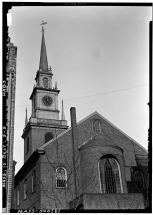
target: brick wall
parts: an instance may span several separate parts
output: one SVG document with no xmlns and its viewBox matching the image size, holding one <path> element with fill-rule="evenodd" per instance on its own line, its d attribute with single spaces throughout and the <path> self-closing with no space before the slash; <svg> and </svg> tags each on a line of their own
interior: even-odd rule
<svg viewBox="0 0 153 215">
<path fill-rule="evenodd" d="M 78 131 L 78 135 L 75 142 L 77 145 L 76 153 L 77 191 L 78 195 L 85 193 L 95 194 L 99 195 L 101 193 L 100 186 L 100 181 L 98 169 L 98 162 L 101 157 L 106 154 L 110 154 L 114 155 L 120 164 L 123 190 L 125 195 L 127 192 L 127 181 L 131 181 L 131 173 L 130 168 L 136 166 L 135 156 L 133 146 L 134 143 L 126 136 L 115 129 L 107 122 L 102 119 L 99 115 L 95 114 L 81 123 L 79 123 L 77 127 Z M 37 164 L 38 182 L 37 195 L 31 194 L 30 191 L 30 182 L 33 167 L 23 179 L 27 178 L 29 182 L 29 199 L 25 201 L 22 201 L 20 206 L 27 209 L 32 207 L 44 209 L 51 209 L 56 208 L 65 209 L 69 209 L 69 203 L 76 198 L 75 194 L 72 149 L 72 140 L 71 129 L 68 129 L 56 139 L 50 141 L 41 148 L 44 149 L 44 154 L 41 154 L 39 161 Z M 64 167 L 67 171 L 67 186 L 63 189 L 56 188 L 56 167 Z M 35 144 L 40 144 L 41 145 L 44 140 L 45 129 L 40 130 L 33 129 L 32 131 L 35 138 Z M 102 130 L 100 134 L 94 133 L 92 130 L 92 120 L 97 118 L 101 119 Z M 20 180 L 20 184 L 23 190 L 23 180 Z M 142 149 L 142 155 L 146 153 Z"/>
<path fill-rule="evenodd" d="M 96 193 L 100 193 L 100 185 L 98 169 L 98 160 L 105 154 L 114 154 L 118 160 L 121 166 L 121 170 L 123 189 L 124 193 L 127 193 L 127 185 L 126 181 L 131 180 L 130 171 L 129 172 L 131 166 L 136 166 L 135 156 L 133 146 L 134 143 L 126 136 L 115 129 L 107 122 L 102 119 L 99 115 L 95 115 L 78 125 L 78 133 L 77 142 L 79 147 L 84 143 L 84 148 L 80 149 L 79 158 L 80 156 L 81 170 L 81 176 L 77 175 L 78 193 L 80 194 L 85 192 Z M 75 198 L 74 191 L 74 184 L 72 160 L 72 143 L 71 130 L 69 129 L 65 134 L 58 137 L 58 141 L 56 140 L 53 141 L 44 148 L 46 154 L 41 157 L 41 173 L 42 181 L 46 190 L 45 194 L 41 189 L 41 207 L 44 207 L 46 203 L 48 208 L 57 206 L 59 208 L 66 208 L 69 202 Z M 66 168 L 68 172 L 68 187 L 64 190 L 60 189 L 56 189 L 55 184 L 55 170 L 58 165 Z M 88 140 L 95 134 L 92 130 L 92 120 L 97 118 L 101 119 L 102 129 L 100 136 L 101 137 L 90 143 L 90 147 L 85 147 L 89 144 L 84 142 Z M 49 162 L 53 163 L 54 167 L 49 164 Z M 46 194 L 52 194 L 52 198 Z M 76 160 L 78 157 L 78 151 L 77 153 Z M 77 168 L 79 164 L 77 161 Z"/>
<path fill-rule="evenodd" d="M 96 194 L 90 195 L 92 194 L 85 194 L 83 197 L 83 203 L 84 209 L 102 209 L 106 210 L 115 209 L 144 209 L 144 202 L 142 194 L 136 194 L 132 193 L 134 194 L 104 194 L 100 195 Z"/>
</svg>

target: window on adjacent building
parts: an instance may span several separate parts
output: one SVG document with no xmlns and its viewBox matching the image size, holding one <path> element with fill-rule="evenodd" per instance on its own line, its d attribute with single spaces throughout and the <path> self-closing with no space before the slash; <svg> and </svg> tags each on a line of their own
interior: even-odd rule
<svg viewBox="0 0 153 215">
<path fill-rule="evenodd" d="M 27 154 L 29 151 L 29 137 L 27 137 L 27 138 L 26 151 Z"/>
<path fill-rule="evenodd" d="M 25 179 L 24 184 L 24 200 L 27 199 L 27 179 Z"/>
<path fill-rule="evenodd" d="M 32 192 L 35 192 L 36 190 L 36 173 L 35 169 L 32 173 Z"/>
<path fill-rule="evenodd" d="M 45 135 L 45 143 L 52 139 L 53 139 L 53 134 L 51 132 L 47 132 Z"/>
<path fill-rule="evenodd" d="M 17 205 L 18 207 L 20 203 L 19 200 L 20 202 L 20 197 L 19 188 L 17 188 Z"/>
<path fill-rule="evenodd" d="M 56 188 L 65 188 L 66 187 L 67 179 L 67 173 L 66 169 L 62 167 L 58 167 L 56 170 Z"/>
<path fill-rule="evenodd" d="M 102 193 L 121 193 L 123 192 L 122 189 L 121 177 L 120 168 L 118 161 L 115 158 L 111 157 L 103 157 L 105 158 L 101 158 L 99 162 L 100 177 L 101 185 L 101 189 Z"/>
<path fill-rule="evenodd" d="M 92 123 L 93 131 L 96 132 L 101 132 L 101 123 L 100 119 L 94 119 Z"/>
</svg>

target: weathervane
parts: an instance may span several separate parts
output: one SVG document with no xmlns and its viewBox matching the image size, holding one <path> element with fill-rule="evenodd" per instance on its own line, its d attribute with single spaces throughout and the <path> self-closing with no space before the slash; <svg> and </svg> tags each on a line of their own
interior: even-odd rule
<svg viewBox="0 0 153 215">
<path fill-rule="evenodd" d="M 42 25 L 42 32 L 44 32 L 44 27 L 43 26 L 48 23 L 46 21 L 45 23 L 42 19 L 42 23 L 39 25 Z"/>
</svg>

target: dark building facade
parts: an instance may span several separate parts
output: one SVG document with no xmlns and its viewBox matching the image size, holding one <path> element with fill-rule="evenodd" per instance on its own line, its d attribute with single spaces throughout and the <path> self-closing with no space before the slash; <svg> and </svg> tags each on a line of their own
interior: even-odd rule
<svg viewBox="0 0 153 215">
<path fill-rule="evenodd" d="M 36 84 L 30 98 L 32 101 L 32 113 L 30 118 L 26 123 L 22 136 L 24 139 L 24 164 L 15 177 L 14 195 L 12 208 L 30 210 L 39 209 L 69 209 L 73 210 L 100 209 L 108 210 L 111 209 L 143 209 L 147 207 L 148 201 L 147 197 L 148 183 L 148 154 L 146 150 L 135 141 L 120 130 L 97 112 L 96 111 L 79 122 L 76 122 L 76 117 L 75 108 L 71 108 L 71 126 L 69 129 L 62 109 L 62 118 L 59 120 L 58 101 L 58 95 L 59 91 L 56 86 L 52 87 L 52 72 L 50 67 L 48 70 L 48 65 L 44 35 L 44 31 L 42 28 L 42 39 L 39 70 L 36 75 Z"/>
</svg>

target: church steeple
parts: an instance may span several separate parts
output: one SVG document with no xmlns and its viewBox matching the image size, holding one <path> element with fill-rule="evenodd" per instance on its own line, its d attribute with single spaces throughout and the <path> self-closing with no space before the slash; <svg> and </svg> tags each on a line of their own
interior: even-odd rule
<svg viewBox="0 0 153 215">
<path fill-rule="evenodd" d="M 47 54 L 45 42 L 44 32 L 44 28 L 43 25 L 48 23 L 46 22 L 42 22 L 41 26 L 42 24 L 42 37 L 41 48 L 40 57 L 39 70 L 42 71 L 40 70 L 45 71 L 47 72 L 48 70 L 48 65 Z"/>
<path fill-rule="evenodd" d="M 44 24 L 48 24 L 46 22 L 42 22 L 42 37 L 41 46 L 40 59 L 39 68 L 37 71 L 35 79 L 36 83 L 32 91 L 30 98 L 32 102 L 32 112 L 28 122 L 27 111 L 26 109 L 25 126 L 22 136 L 24 140 L 24 150 L 25 148 L 24 157 L 24 161 L 26 161 L 36 149 L 45 143 L 47 135 L 50 137 L 56 137 L 56 131 L 59 133 L 63 132 L 64 130 L 68 128 L 67 121 L 65 120 L 63 104 L 62 102 L 62 119 L 59 119 L 58 100 L 58 95 L 60 91 L 57 87 L 57 82 L 53 88 L 52 83 L 52 77 L 53 75 L 51 67 L 48 69 L 48 64 L 46 48 L 45 42 L 44 31 Z M 29 149 L 27 153 L 27 148 Z"/>
</svg>

